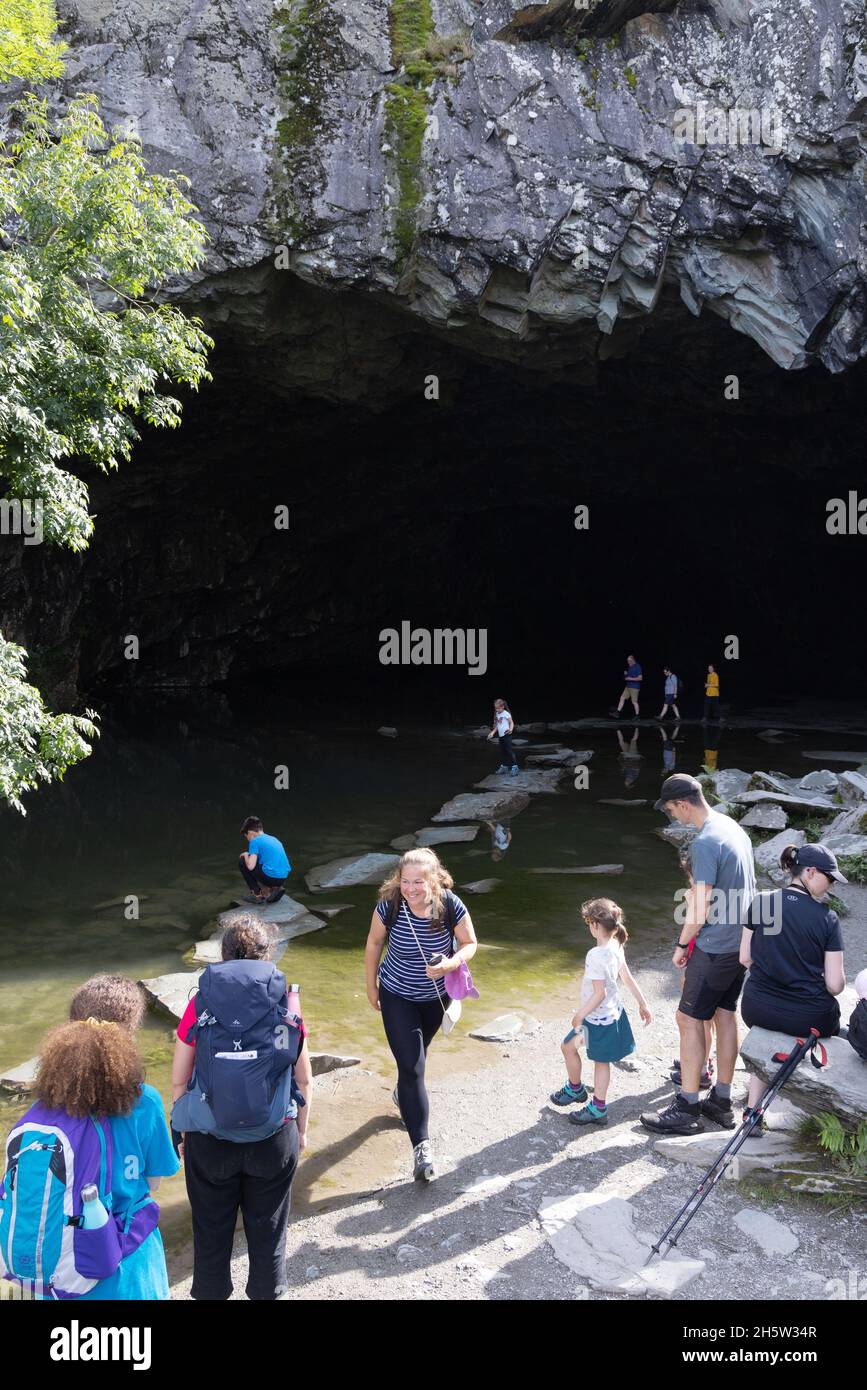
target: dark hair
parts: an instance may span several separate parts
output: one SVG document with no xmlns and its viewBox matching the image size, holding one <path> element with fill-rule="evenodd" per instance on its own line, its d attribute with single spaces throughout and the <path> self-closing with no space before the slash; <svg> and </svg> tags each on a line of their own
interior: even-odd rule
<svg viewBox="0 0 867 1390">
<path fill-rule="evenodd" d="M 241 833 L 245 834 L 249 831 L 263 831 L 263 823 L 260 818 L 253 816 L 249 816 L 244 821 L 241 828 Z"/>
<path fill-rule="evenodd" d="M 592 922 L 603 929 L 609 935 L 614 935 L 620 944 L 625 944 L 628 939 L 628 934 L 625 927 L 622 908 L 612 900 L 607 898 L 598 898 L 585 901 L 581 906 L 581 914 L 586 924 Z"/>
<path fill-rule="evenodd" d="M 100 1021 L 117 1023 L 131 1034 L 139 1028 L 143 1019 L 146 1003 L 144 993 L 140 986 L 130 978 L 112 974 L 101 974 L 93 977 L 82 984 L 72 998 L 69 1008 L 70 1021 L 82 1021 L 92 1018 Z"/>
<path fill-rule="evenodd" d="M 781 853 L 779 862 L 781 867 L 792 876 L 796 874 L 798 867 L 798 846 L 793 844 L 785 847 Z"/>
<path fill-rule="evenodd" d="M 221 941 L 221 952 L 223 961 L 234 960 L 262 960 L 268 958 L 274 941 L 274 933 L 268 925 L 264 924 L 251 914 L 246 913 L 238 916 L 226 930 Z"/>
<path fill-rule="evenodd" d="M 40 1050 L 38 1069 L 33 1089 L 34 1096 L 50 1109 L 58 1109 L 73 1117 L 124 1115 L 131 1113 L 139 1097 L 144 1075 L 142 1059 L 129 1032 L 117 1023 L 91 1020 L 71 1022 L 55 1029 L 47 1035 Z"/>
</svg>

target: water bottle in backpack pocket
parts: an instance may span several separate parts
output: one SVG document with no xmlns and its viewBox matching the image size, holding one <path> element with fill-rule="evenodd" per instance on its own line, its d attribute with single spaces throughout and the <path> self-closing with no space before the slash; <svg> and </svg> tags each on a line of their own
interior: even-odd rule
<svg viewBox="0 0 867 1390">
<path fill-rule="evenodd" d="M 195 1069 L 185 1094 L 174 1103 L 171 1124 L 175 1130 L 203 1132 L 236 1141 L 257 1140 L 270 1136 L 283 1123 L 292 1100 L 301 1100 L 292 1073 L 303 1041 L 298 1020 L 286 1011 L 286 980 L 269 961 L 225 961 L 206 968 L 201 977 L 195 1001 L 196 1022 L 186 1040 L 195 1044 Z"/>
<path fill-rule="evenodd" d="M 125 1256 L 135 1250 L 158 1223 L 159 1207 L 150 1200 L 121 1219 L 113 1212 L 111 1191 L 113 1148 L 109 1119 L 76 1118 L 38 1103 L 31 1107 L 11 1132 L 6 1143 L 6 1167 L 0 1190 L 0 1273 L 4 1279 L 23 1285 L 37 1298 L 75 1299 L 90 1291 L 96 1283 L 111 1276 Z"/>
</svg>

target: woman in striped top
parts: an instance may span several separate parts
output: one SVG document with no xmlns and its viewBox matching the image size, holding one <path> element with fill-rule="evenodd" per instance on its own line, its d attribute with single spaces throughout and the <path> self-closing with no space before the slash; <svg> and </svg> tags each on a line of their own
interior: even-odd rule
<svg viewBox="0 0 867 1390">
<path fill-rule="evenodd" d="M 371 1006 L 382 1014 L 386 1036 L 398 1068 L 398 1082 L 394 1096 L 413 1146 L 415 1179 L 429 1181 L 434 1177 L 434 1165 L 428 1133 L 429 1103 L 424 1083 L 427 1048 L 441 1025 L 448 999 L 442 978 L 476 953 L 476 938 L 469 912 L 452 890 L 453 879 L 432 850 L 425 848 L 404 853 L 396 870 L 381 886 L 365 949 L 367 993 Z M 428 963 L 438 952 L 442 956 L 434 966 Z M 459 948 L 453 953 L 453 935 Z"/>
</svg>

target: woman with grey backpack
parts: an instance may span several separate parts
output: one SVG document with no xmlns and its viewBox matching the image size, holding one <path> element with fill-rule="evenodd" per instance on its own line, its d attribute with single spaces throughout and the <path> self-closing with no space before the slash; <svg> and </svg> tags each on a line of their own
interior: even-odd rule
<svg viewBox="0 0 867 1390">
<path fill-rule="evenodd" d="M 452 891 L 453 879 L 432 850 L 424 848 L 407 851 L 393 873 L 381 886 L 365 949 L 366 988 L 371 1007 L 382 1014 L 386 1036 L 399 1070 L 394 1096 L 413 1147 L 413 1177 L 419 1181 L 431 1181 L 436 1174 L 429 1134 L 429 1102 L 425 1086 L 425 1066 L 428 1047 L 439 1029 L 449 1032 L 457 1010 L 444 981 L 450 975 L 454 993 L 476 994 L 465 965 L 476 953 L 476 935 L 465 904 Z M 457 983 L 469 982 L 461 992 Z"/>
</svg>

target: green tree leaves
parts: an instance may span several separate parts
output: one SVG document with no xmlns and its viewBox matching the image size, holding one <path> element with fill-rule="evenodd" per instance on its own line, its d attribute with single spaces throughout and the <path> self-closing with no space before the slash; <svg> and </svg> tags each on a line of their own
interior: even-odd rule
<svg viewBox="0 0 867 1390">
<path fill-rule="evenodd" d="M 65 46 L 54 39 L 57 19 L 52 0 L 2 0 L 0 11 L 0 83 L 14 78 L 38 82 L 57 76 L 62 70 L 62 56 Z"/>
</svg>

